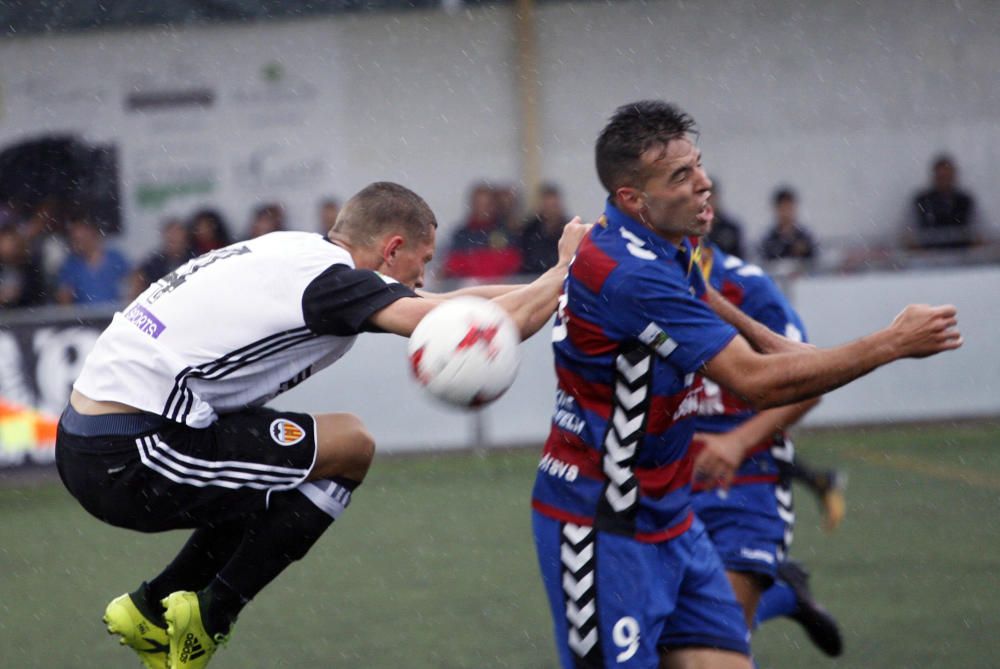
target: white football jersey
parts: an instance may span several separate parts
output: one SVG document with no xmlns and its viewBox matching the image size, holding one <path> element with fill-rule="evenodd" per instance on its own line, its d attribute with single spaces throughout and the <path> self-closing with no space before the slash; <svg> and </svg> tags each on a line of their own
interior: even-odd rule
<svg viewBox="0 0 1000 669">
<path fill-rule="evenodd" d="M 402 297 L 415 295 L 411 290 L 370 270 L 356 270 L 350 253 L 320 235 L 300 232 L 277 232 L 201 255 L 154 283 L 123 311 L 117 313 L 95 344 L 73 388 L 94 400 L 120 402 L 196 428 L 207 427 L 222 413 L 259 406 L 339 359 L 351 348 L 359 332 L 373 329 L 366 321 L 375 312 Z"/>
</svg>

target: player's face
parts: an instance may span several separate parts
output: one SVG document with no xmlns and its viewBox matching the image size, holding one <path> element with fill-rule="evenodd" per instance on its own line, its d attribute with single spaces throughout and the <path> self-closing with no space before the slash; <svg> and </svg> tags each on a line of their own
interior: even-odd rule
<svg viewBox="0 0 1000 669">
<path fill-rule="evenodd" d="M 670 140 L 665 149 L 661 146 L 652 147 L 642 158 L 644 164 L 652 173 L 641 189 L 621 188 L 619 198 L 631 203 L 632 214 L 656 233 L 674 243 L 678 243 L 686 236 L 701 236 L 706 234 L 712 218 L 712 210 L 708 203 L 712 184 L 701 164 L 701 152 L 688 138 Z"/>
<path fill-rule="evenodd" d="M 424 285 L 425 269 L 427 264 L 432 260 L 435 247 L 435 232 L 432 227 L 429 238 L 421 241 L 408 240 L 398 248 L 391 268 L 385 273 L 410 288 L 419 288 Z"/>
</svg>

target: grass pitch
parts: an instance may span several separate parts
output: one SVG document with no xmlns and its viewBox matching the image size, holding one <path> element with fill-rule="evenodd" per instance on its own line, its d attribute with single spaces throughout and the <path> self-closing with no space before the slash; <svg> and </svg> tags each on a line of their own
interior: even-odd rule
<svg viewBox="0 0 1000 669">
<path fill-rule="evenodd" d="M 539 452 L 531 450 L 379 459 L 348 512 L 302 562 L 294 565 L 245 610 L 230 643 L 211 664 L 218 668 L 312 667 L 476 669 L 494 667 L 538 669 L 556 666 L 548 612 L 535 564 L 528 501 Z M 848 515 L 839 532 L 823 534 L 815 502 L 801 489 L 797 497 L 798 526 L 792 555 L 810 567 L 815 594 L 841 620 L 847 649 L 839 662 L 824 659 L 792 621 L 771 621 L 755 633 L 754 648 L 760 668 L 998 667 L 1000 661 L 1000 423 L 987 424 L 842 431 L 807 435 L 798 439 L 799 451 L 813 465 L 840 467 L 849 472 Z M 56 480 L 0 487 L 0 665 L 7 667 L 139 667 L 133 655 L 105 634 L 100 619 L 105 602 L 158 571 L 185 539 L 185 534 L 142 535 L 105 526 L 83 512 Z"/>
</svg>

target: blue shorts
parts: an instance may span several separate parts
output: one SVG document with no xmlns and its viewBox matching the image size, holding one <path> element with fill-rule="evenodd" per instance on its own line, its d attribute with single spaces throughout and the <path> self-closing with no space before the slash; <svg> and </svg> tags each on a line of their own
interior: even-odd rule
<svg viewBox="0 0 1000 669">
<path fill-rule="evenodd" d="M 673 539 L 658 543 L 642 543 L 634 539 L 552 519 L 533 511 L 534 534 L 542 576 L 553 615 L 555 636 L 561 664 L 566 669 L 609 667 L 652 669 L 659 667 L 661 648 L 706 647 L 749 654 L 749 636 L 742 609 L 736 600 L 721 563 L 702 524 L 696 519 L 688 531 Z"/>
<path fill-rule="evenodd" d="M 692 496 L 692 505 L 696 514 L 704 524 L 727 570 L 758 574 L 768 587 L 776 576 L 777 567 L 784 558 L 793 536 L 794 515 L 790 485 L 763 483 L 734 485 L 728 491 L 712 490 L 697 493 Z"/>
</svg>

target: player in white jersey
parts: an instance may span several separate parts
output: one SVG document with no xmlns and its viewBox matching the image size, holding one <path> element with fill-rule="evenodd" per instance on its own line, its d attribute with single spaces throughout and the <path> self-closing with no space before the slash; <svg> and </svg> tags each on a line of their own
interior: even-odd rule
<svg viewBox="0 0 1000 669">
<path fill-rule="evenodd" d="M 552 316 L 568 263 L 588 227 L 574 220 L 563 230 L 558 264 L 529 285 L 471 288 L 441 297 L 417 292 L 434 251 L 436 220 L 426 203 L 412 191 L 390 182 L 369 185 L 346 203 L 328 237 L 300 232 L 277 232 L 199 256 L 152 285 L 113 319 L 89 355 L 60 422 L 56 447 L 57 466 L 64 484 L 90 514 L 113 525 L 148 532 L 185 528 L 195 529 L 187 544 L 160 574 L 109 603 L 104 616 L 109 630 L 136 651 L 146 667 L 179 669 L 205 666 L 246 603 L 293 561 L 301 558 L 344 509 L 366 474 L 374 453 L 373 439 L 356 416 L 340 413 L 312 415 L 263 409 L 264 403 L 345 355 L 361 331 L 382 331 L 408 336 L 423 316 L 439 302 L 460 293 L 491 297 L 511 314 L 525 338 L 537 331 Z"/>
</svg>

